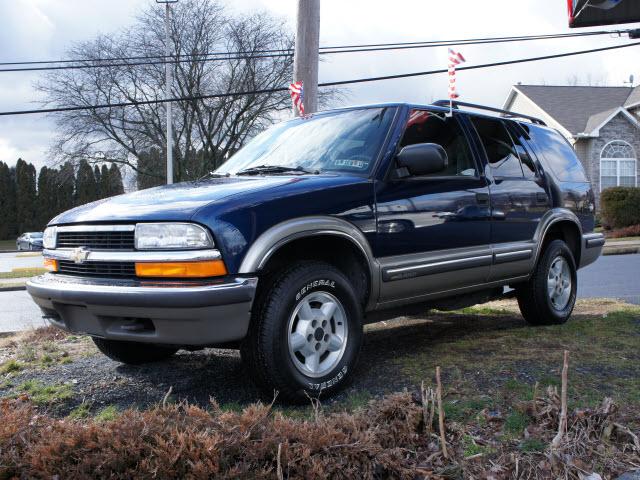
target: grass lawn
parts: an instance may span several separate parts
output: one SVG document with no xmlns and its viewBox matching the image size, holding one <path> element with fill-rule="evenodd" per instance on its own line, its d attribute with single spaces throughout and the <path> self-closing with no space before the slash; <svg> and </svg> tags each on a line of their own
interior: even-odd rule
<svg viewBox="0 0 640 480">
<path fill-rule="evenodd" d="M 0 240 L 0 250 L 16 250 L 16 244 L 15 239 L 13 240 Z"/>
<path fill-rule="evenodd" d="M 433 326 L 425 325 L 435 337 L 419 351 L 398 352 L 396 363 L 402 374 L 416 382 L 429 378 L 437 365 L 441 366 L 445 382 L 450 390 L 448 401 L 453 415 L 475 414 L 487 406 L 495 406 L 515 400 L 531 400 L 535 388 L 539 393 L 549 386 L 559 386 L 563 350 L 570 351 L 569 401 L 572 406 L 595 406 L 606 396 L 611 396 L 620 405 L 632 406 L 640 412 L 640 308 L 622 304 L 613 300 L 581 300 L 578 304 L 571 319 L 565 325 L 536 327 L 527 326 L 520 318 L 514 301 L 498 302 L 457 312 L 442 312 L 431 318 Z"/>
<path fill-rule="evenodd" d="M 43 274 L 47 272 L 47 270 L 43 268 L 35 267 L 33 268 L 17 268 L 9 272 L 0 272 L 0 279 L 25 278 Z"/>
</svg>

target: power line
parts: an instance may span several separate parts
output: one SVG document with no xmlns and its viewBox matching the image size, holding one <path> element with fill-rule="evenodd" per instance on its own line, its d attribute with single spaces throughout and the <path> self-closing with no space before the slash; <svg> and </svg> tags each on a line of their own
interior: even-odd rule
<svg viewBox="0 0 640 480">
<path fill-rule="evenodd" d="M 197 54 L 157 55 L 90 59 L 21 62 L 3 62 L 0 66 L 40 65 L 47 64 L 47 66 L 42 66 L 0 69 L 0 73 L 45 71 L 135 66 L 190 62 L 219 61 L 287 57 L 293 56 L 293 51 L 289 49 L 275 49 L 238 52 L 216 52 Z M 334 54 L 429 48 L 459 45 L 473 45 L 570 38 L 590 36 L 612 35 L 621 35 L 629 31 L 617 30 L 613 31 L 599 31 L 556 34 L 468 39 L 416 42 L 404 42 L 381 44 L 371 44 L 324 47 L 320 49 L 320 54 Z M 131 62 L 127 60 L 150 60 L 141 62 Z M 66 63 L 75 63 L 67 66 Z"/>
<path fill-rule="evenodd" d="M 424 41 L 345 45 L 320 47 L 320 50 L 336 50 L 341 49 L 387 47 L 393 46 L 438 45 L 444 43 L 458 43 L 506 40 L 516 41 L 520 40 L 587 36 L 602 35 L 619 35 L 626 34 L 630 30 L 609 30 L 605 31 L 597 31 L 531 35 L 500 37 L 491 37 L 464 39 L 436 40 Z M 62 64 L 88 62 L 105 62 L 170 58 L 179 57 L 204 57 L 218 55 L 241 55 L 275 53 L 292 53 L 294 49 L 268 49 L 249 51 L 211 52 L 190 54 L 162 55 L 151 55 L 86 59 L 68 59 L 25 61 L 0 62 L 0 66 L 38 65 L 47 64 Z"/>
<path fill-rule="evenodd" d="M 288 87 L 272 88 L 241 92 L 232 92 L 217 94 L 198 95 L 186 97 L 177 97 L 166 99 L 149 100 L 85 106 L 79 106 L 0 112 L 0 116 L 53 113 L 126 107 L 131 106 L 155 104 L 177 101 L 188 101 L 230 97 L 234 96 L 267 94 L 288 91 Z M 512 60 L 460 67 L 456 70 L 471 70 L 531 62 L 567 57 L 638 46 L 640 42 L 634 43 L 570 52 Z M 318 87 L 326 87 L 405 78 L 438 74 L 449 71 L 445 68 L 434 70 L 401 74 L 319 83 Z"/>
</svg>

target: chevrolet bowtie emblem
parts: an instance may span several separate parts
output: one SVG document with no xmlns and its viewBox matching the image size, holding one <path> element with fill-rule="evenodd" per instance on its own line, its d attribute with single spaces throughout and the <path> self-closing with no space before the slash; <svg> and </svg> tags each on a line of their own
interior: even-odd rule
<svg viewBox="0 0 640 480">
<path fill-rule="evenodd" d="M 71 253 L 71 258 L 76 264 L 80 264 L 84 263 L 87 259 L 89 255 L 89 250 L 88 250 L 83 247 L 78 247 L 74 249 L 73 249 Z"/>
</svg>

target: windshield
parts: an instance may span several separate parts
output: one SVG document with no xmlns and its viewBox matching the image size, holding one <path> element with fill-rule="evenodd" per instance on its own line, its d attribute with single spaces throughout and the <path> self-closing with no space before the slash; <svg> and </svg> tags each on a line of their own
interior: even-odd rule
<svg viewBox="0 0 640 480">
<path fill-rule="evenodd" d="M 217 170 L 215 174 L 243 174 L 243 171 L 260 167 L 287 167 L 299 173 L 310 172 L 337 171 L 352 172 L 361 174 L 369 172 L 373 166 L 392 120 L 394 107 L 359 109 L 304 117 L 274 125 L 253 139 Z M 273 173 L 274 169 L 262 168 L 265 173 Z"/>
</svg>

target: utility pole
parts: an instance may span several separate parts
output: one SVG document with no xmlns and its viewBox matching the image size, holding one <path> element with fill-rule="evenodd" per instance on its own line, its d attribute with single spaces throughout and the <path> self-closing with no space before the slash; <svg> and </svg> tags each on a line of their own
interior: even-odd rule
<svg viewBox="0 0 640 480">
<path fill-rule="evenodd" d="M 171 11 L 170 6 L 171 3 L 177 3 L 178 0 L 156 0 L 157 3 L 165 3 L 165 100 L 171 99 L 171 93 L 173 81 L 173 64 L 170 62 L 171 58 L 171 42 L 170 15 Z M 166 158 L 166 184 L 173 184 L 173 147 L 172 108 L 172 102 L 166 102 L 166 149 L 167 153 Z"/>
<path fill-rule="evenodd" d="M 305 113 L 315 113 L 318 108 L 318 62 L 320 22 L 320 0 L 298 0 L 297 25 L 295 43 L 293 74 L 293 81 L 303 81 L 304 96 L 303 100 Z M 297 116 L 300 113 L 296 111 Z"/>
</svg>

